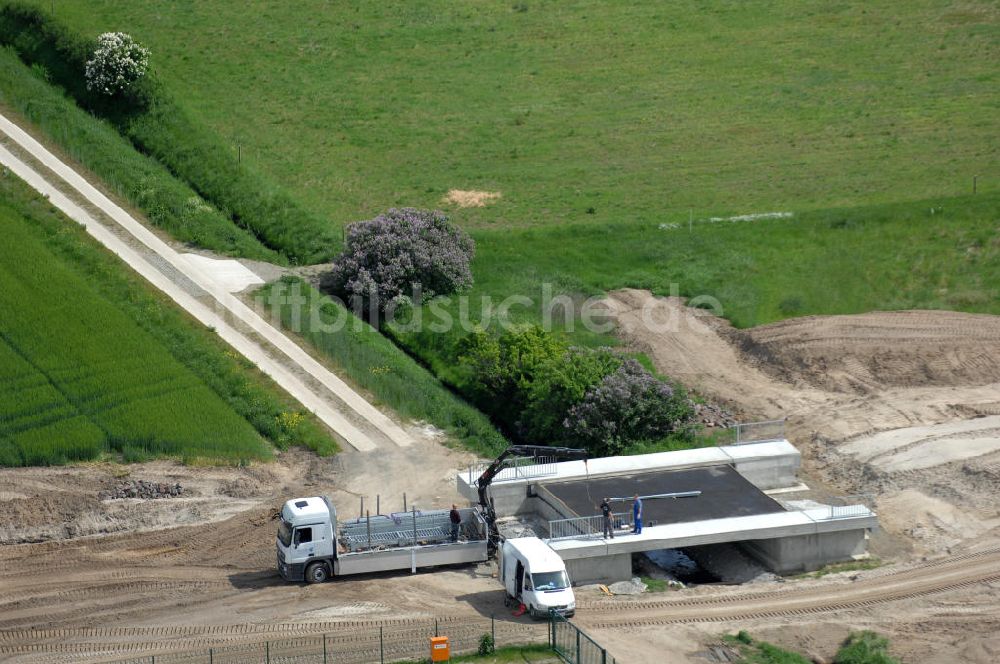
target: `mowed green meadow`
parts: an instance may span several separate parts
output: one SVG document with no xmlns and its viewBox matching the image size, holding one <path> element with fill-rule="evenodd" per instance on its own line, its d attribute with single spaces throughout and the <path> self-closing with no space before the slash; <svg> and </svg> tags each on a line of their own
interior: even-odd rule
<svg viewBox="0 0 1000 664">
<path fill-rule="evenodd" d="M 170 3 L 63 0 L 54 7 L 56 17 L 84 33 L 126 29 L 152 48 L 156 75 L 192 116 L 214 128 L 240 155 L 334 225 L 374 216 L 390 206 L 442 207 L 478 240 L 475 296 L 539 295 L 544 281 L 560 292 L 588 294 L 624 286 L 716 297 L 732 322 L 745 327 L 797 315 L 924 307 L 1000 313 L 1000 280 L 996 271 L 999 142 L 998 10 L 995 3 L 930 1 L 713 3 L 507 2 L 229 2 L 222 0 Z M 456 208 L 441 201 L 450 188 L 499 192 L 502 198 L 482 208 Z M 710 217 L 788 211 L 791 219 L 711 224 Z M 519 315 L 536 321 L 537 307 Z"/>
<path fill-rule="evenodd" d="M 687 221 L 690 210 L 697 217 L 919 200 L 969 193 L 976 174 L 980 191 L 998 191 L 998 12 L 996 2 L 973 0 L 959 4 L 942 0 L 831 2 L 804 0 L 624 3 L 595 0 L 548 2 L 417 0 L 374 2 L 183 0 L 177 1 L 59 0 L 54 15 L 85 34 L 125 29 L 152 49 L 155 73 L 194 116 L 212 126 L 236 151 L 336 225 L 370 217 L 391 206 L 437 207 L 449 188 L 499 191 L 503 198 L 488 207 L 453 211 L 458 222 L 474 228 L 549 227 L 578 222 L 633 224 Z M 47 11 L 49 0 L 34 0 Z"/>
<path fill-rule="evenodd" d="M 275 445 L 304 444 L 325 453 L 335 451 L 337 445 L 308 418 L 282 409 L 290 405 L 247 365 L 226 353 L 208 330 L 200 330 L 133 276 L 116 259 L 100 250 L 86 234 L 4 169 L 0 182 L 0 255 L 7 257 L 0 264 L 0 466 L 45 465 L 105 457 L 136 461 L 162 455 L 190 462 L 245 462 L 270 459 Z"/>
</svg>

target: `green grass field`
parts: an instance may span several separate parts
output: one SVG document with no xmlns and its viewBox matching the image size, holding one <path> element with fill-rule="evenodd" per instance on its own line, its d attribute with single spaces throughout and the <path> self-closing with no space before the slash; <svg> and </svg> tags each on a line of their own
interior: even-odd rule
<svg viewBox="0 0 1000 664">
<path fill-rule="evenodd" d="M 266 0 L 158 3 L 109 0 L 60 0 L 54 14 L 83 32 L 125 29 L 152 48 L 157 74 L 189 110 L 311 208 L 339 223 L 370 217 L 393 205 L 436 206 L 449 188 L 501 191 L 499 204 L 455 215 L 469 226 L 557 226 L 582 220 L 625 225 L 688 220 L 689 209 L 699 216 L 836 207 L 948 196 L 970 192 L 973 175 L 981 175 L 980 190 L 998 191 L 998 12 L 994 2 L 972 0 L 959 6 L 943 0 L 836 2 L 781 0 L 762 3 L 612 3 L 595 0 L 543 3 L 492 0 L 471 5 L 441 0 L 275 4 Z"/>
<path fill-rule="evenodd" d="M 272 448 L 265 435 L 278 445 L 304 444 L 329 453 L 337 446 L 310 420 L 296 421 L 294 430 L 283 429 L 280 417 L 287 403 L 248 365 L 227 354 L 209 331 L 200 329 L 159 298 L 119 263 L 10 173 L 0 177 L 0 254 L 11 258 L 0 263 L 0 465 L 41 465 L 96 458 L 107 453 L 132 461 L 163 455 L 189 461 L 239 462 L 271 458 Z"/>
<path fill-rule="evenodd" d="M 401 416 L 427 422 L 445 431 L 468 448 L 486 456 L 495 456 L 509 444 L 485 415 L 448 390 L 435 376 L 394 345 L 374 328 L 356 318 L 343 307 L 326 297 L 302 280 L 289 277 L 262 287 L 255 295 L 256 300 L 289 330 L 300 335 L 333 363 L 338 370 L 351 377 L 353 382 L 369 393 L 374 403 L 386 405 Z M 297 309 L 292 303 L 301 300 L 304 309 Z"/>
<path fill-rule="evenodd" d="M 392 206 L 443 207 L 477 239 L 470 319 L 480 319 L 479 297 L 528 296 L 534 304 L 513 310 L 515 320 L 539 321 L 543 284 L 578 297 L 627 286 L 718 300 L 723 315 L 743 327 L 800 315 L 852 313 L 877 309 L 938 308 L 1000 314 L 1000 71 L 1000 15 L 994 2 L 876 2 L 648 3 L 487 1 L 470 5 L 424 0 L 382 3 L 310 1 L 279 6 L 264 0 L 157 3 L 107 0 L 31 0 L 81 34 L 125 29 L 152 49 L 155 75 L 189 117 L 214 131 L 249 167 L 282 186 L 311 213 L 335 226 L 370 217 Z M 417 334 L 389 329 L 393 339 L 447 382 L 461 331 Z M 498 191 L 503 197 L 488 207 L 457 209 L 441 202 L 450 188 Z M 712 217 L 791 211 L 789 218 L 713 223 Z M 613 343 L 609 336 L 577 330 L 575 343 Z M 458 303 L 438 304 L 458 319 Z"/>
<path fill-rule="evenodd" d="M 475 269 L 479 291 L 498 296 L 531 291 L 544 279 L 570 292 L 634 286 L 716 296 L 736 325 L 751 325 L 807 313 L 846 313 L 879 308 L 938 307 L 1000 313 L 997 271 L 979 269 L 996 253 L 999 180 L 998 12 L 991 2 L 971 2 L 957 8 L 944 1 L 828 3 L 811 2 L 627 4 L 583 1 L 553 5 L 486 1 L 471 7 L 444 2 L 300 4 L 278 7 L 263 1 L 178 3 L 169 11 L 141 2 L 63 0 L 54 14 L 85 33 L 124 28 L 152 48 L 157 75 L 193 116 L 214 128 L 236 151 L 334 224 L 369 217 L 393 205 L 438 206 L 448 188 L 501 191 L 503 199 L 487 208 L 450 209 L 457 222 L 473 230 L 480 247 Z M 709 217 L 771 211 L 795 211 L 792 220 L 734 224 L 707 224 Z M 661 231 L 660 223 L 686 225 L 693 213 L 695 232 Z M 972 175 L 979 175 L 978 197 L 970 198 Z"/>
</svg>

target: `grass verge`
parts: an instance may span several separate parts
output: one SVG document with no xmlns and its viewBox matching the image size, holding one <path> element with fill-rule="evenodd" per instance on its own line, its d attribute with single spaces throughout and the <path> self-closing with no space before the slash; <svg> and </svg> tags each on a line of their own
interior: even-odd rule
<svg viewBox="0 0 1000 664">
<path fill-rule="evenodd" d="M 673 590 L 678 590 L 680 586 L 672 585 L 663 579 L 658 579 L 646 576 L 640 577 L 640 579 L 647 587 L 647 591 L 653 593 L 667 592 Z"/>
<path fill-rule="evenodd" d="M 522 663 L 557 664 L 561 661 L 551 649 L 546 646 L 538 645 L 529 645 L 525 646 L 507 646 L 498 648 L 490 655 L 461 655 L 453 657 L 448 661 L 461 663 L 470 662 L 485 664 L 507 664 L 517 662 Z M 405 660 L 393 664 L 423 664 L 429 660 Z"/>
<path fill-rule="evenodd" d="M 811 660 L 795 652 L 784 649 L 767 642 L 755 640 L 745 631 L 740 631 L 736 636 L 727 635 L 723 637 L 723 641 L 735 647 L 740 651 L 741 657 L 742 664 L 812 664 Z"/>
<path fill-rule="evenodd" d="M 820 578 L 827 575 L 837 573 L 855 571 L 864 571 L 874 569 L 882 566 L 883 561 L 877 557 L 871 557 L 866 559 L 855 561 L 851 561 L 827 565 L 816 571 L 794 576 L 794 578 Z"/>
<path fill-rule="evenodd" d="M 95 33 L 90 39 L 78 34 L 54 18 L 45 10 L 23 2 L 9 1 L 0 6 L 0 42 L 12 46 L 22 60 L 51 82 L 60 86 L 84 109 L 108 120 L 139 150 L 157 160 L 225 214 L 230 222 L 248 231 L 266 246 L 280 252 L 293 262 L 312 262 L 332 256 L 340 242 L 339 234 L 317 216 L 301 207 L 288 195 L 241 161 L 239 150 L 235 153 L 212 132 L 193 122 L 152 75 L 147 76 L 130 96 L 110 99 L 88 90 L 85 83 L 84 66 L 94 47 Z"/>
<path fill-rule="evenodd" d="M 23 64 L 11 48 L 4 47 L 0 49 L 0 108 L 12 110 L 29 121 L 64 152 L 96 176 L 116 194 L 143 212 L 150 222 L 168 233 L 177 240 L 221 253 L 280 263 L 285 261 L 280 254 L 265 247 L 249 232 L 236 226 L 190 188 L 176 179 L 157 161 L 141 154 L 109 124 L 84 111 L 45 80 L 45 71 L 40 68 L 32 69 Z"/>
<path fill-rule="evenodd" d="M 296 443 L 326 454 L 337 451 L 335 442 L 308 415 L 301 413 L 255 367 L 226 348 L 211 331 L 196 325 L 140 279 L 126 271 L 118 261 L 17 178 L 5 171 L 0 180 L 3 254 L 22 258 L 3 265 L 3 365 L 10 397 L 4 398 L 0 429 L 4 452 L 0 463 L 7 465 L 41 465 L 93 458 L 104 452 L 118 453 L 126 462 L 167 455 L 189 462 L 221 461 L 231 463 L 270 458 L 272 450 L 262 436 L 281 448 Z"/>
<path fill-rule="evenodd" d="M 287 277 L 262 287 L 255 295 L 258 304 L 266 308 L 287 329 L 303 338 L 377 400 L 405 417 L 428 422 L 447 432 L 470 449 L 486 456 L 495 455 L 506 446 L 506 441 L 483 414 L 454 394 L 434 376 L 372 327 L 356 317 L 342 306 L 314 289 L 301 279 Z"/>
</svg>

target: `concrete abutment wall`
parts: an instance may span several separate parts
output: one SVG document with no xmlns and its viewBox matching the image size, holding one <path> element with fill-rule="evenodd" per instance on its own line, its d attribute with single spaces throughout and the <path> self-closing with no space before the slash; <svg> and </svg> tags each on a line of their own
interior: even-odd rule
<svg viewBox="0 0 1000 664">
<path fill-rule="evenodd" d="M 868 531 L 863 529 L 855 529 L 761 540 L 752 540 L 738 543 L 742 549 L 769 569 L 779 574 L 785 574 L 814 571 L 828 564 L 853 560 L 867 556 L 867 547 Z"/>
</svg>

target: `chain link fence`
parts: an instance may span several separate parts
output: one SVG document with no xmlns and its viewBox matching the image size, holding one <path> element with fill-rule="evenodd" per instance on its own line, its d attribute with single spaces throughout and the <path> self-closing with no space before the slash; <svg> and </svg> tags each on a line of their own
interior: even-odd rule
<svg viewBox="0 0 1000 664">
<path fill-rule="evenodd" d="M 497 647 L 536 644 L 544 645 L 550 643 L 550 626 L 547 622 L 534 623 L 478 618 L 415 620 L 406 625 L 394 624 L 361 628 L 346 622 L 344 628 L 310 636 L 208 647 L 182 652 L 166 652 L 127 659 L 109 659 L 107 664 L 359 664 L 428 661 L 430 654 L 430 637 L 447 636 L 452 655 L 477 653 L 482 635 L 489 634 Z"/>
<path fill-rule="evenodd" d="M 616 660 L 601 646 L 581 629 L 564 617 L 557 614 L 552 614 L 550 625 L 549 642 L 550 646 L 561 659 L 568 664 L 616 664 Z"/>
</svg>

